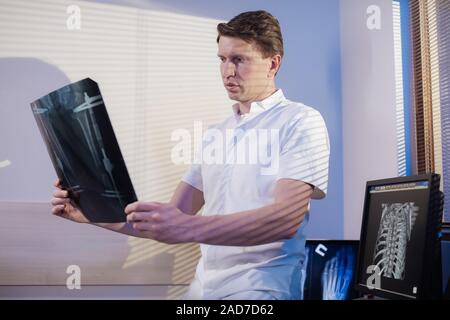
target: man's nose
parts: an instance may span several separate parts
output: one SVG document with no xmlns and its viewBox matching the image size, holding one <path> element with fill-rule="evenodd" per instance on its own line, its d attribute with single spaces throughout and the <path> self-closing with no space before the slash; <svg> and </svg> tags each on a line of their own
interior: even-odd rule
<svg viewBox="0 0 450 320">
<path fill-rule="evenodd" d="M 236 67 L 235 67 L 234 63 L 230 62 L 225 62 L 223 65 L 223 76 L 225 79 L 231 76 L 235 76 Z"/>
</svg>

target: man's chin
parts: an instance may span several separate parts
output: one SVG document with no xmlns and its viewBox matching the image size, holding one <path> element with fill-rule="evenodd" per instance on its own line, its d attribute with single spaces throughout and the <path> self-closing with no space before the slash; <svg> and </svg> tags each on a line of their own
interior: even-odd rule
<svg viewBox="0 0 450 320">
<path fill-rule="evenodd" d="M 229 99 L 236 101 L 240 101 L 239 96 L 239 94 L 235 93 L 228 92 L 228 95 Z"/>
</svg>

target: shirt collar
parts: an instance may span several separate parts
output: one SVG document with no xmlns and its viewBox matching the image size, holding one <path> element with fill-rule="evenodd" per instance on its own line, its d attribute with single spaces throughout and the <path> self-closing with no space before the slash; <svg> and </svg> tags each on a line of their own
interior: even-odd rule
<svg viewBox="0 0 450 320">
<path fill-rule="evenodd" d="M 260 101 L 255 101 L 251 103 L 249 113 L 241 115 L 239 112 L 239 104 L 237 103 L 232 106 L 233 110 L 235 116 L 238 121 L 243 118 L 243 119 L 247 119 L 252 118 L 257 115 L 273 107 L 282 101 L 286 99 L 281 89 L 279 89 L 270 96 Z"/>
</svg>

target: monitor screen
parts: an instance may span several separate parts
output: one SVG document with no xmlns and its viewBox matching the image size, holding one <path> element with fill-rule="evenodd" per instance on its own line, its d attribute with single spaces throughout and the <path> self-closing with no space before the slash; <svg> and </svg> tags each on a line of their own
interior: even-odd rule
<svg viewBox="0 0 450 320">
<path fill-rule="evenodd" d="M 306 240 L 306 259 L 304 265 L 303 275 L 302 279 L 303 283 L 303 300 L 349 300 L 358 297 L 358 293 L 354 290 L 355 280 L 355 275 L 359 241 L 353 240 Z"/>
<path fill-rule="evenodd" d="M 439 192 L 437 175 L 424 175 L 413 177 L 405 177 L 367 182 L 361 236 L 361 242 L 357 278 L 357 286 L 363 292 L 387 298 L 416 299 L 423 296 L 424 290 L 428 290 L 430 283 L 426 275 L 432 264 L 437 265 L 438 231 Z"/>
</svg>

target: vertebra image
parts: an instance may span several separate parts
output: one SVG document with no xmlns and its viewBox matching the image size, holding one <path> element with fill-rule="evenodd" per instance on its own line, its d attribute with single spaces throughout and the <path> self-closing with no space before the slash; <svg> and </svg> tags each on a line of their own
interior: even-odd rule
<svg viewBox="0 0 450 320">
<path fill-rule="evenodd" d="M 382 213 L 374 253 L 373 264 L 380 270 L 380 274 L 387 278 L 391 278 L 400 280 L 404 279 L 407 246 L 410 239 L 415 220 L 418 214 L 419 207 L 413 202 L 402 203 L 382 204 Z"/>
</svg>

